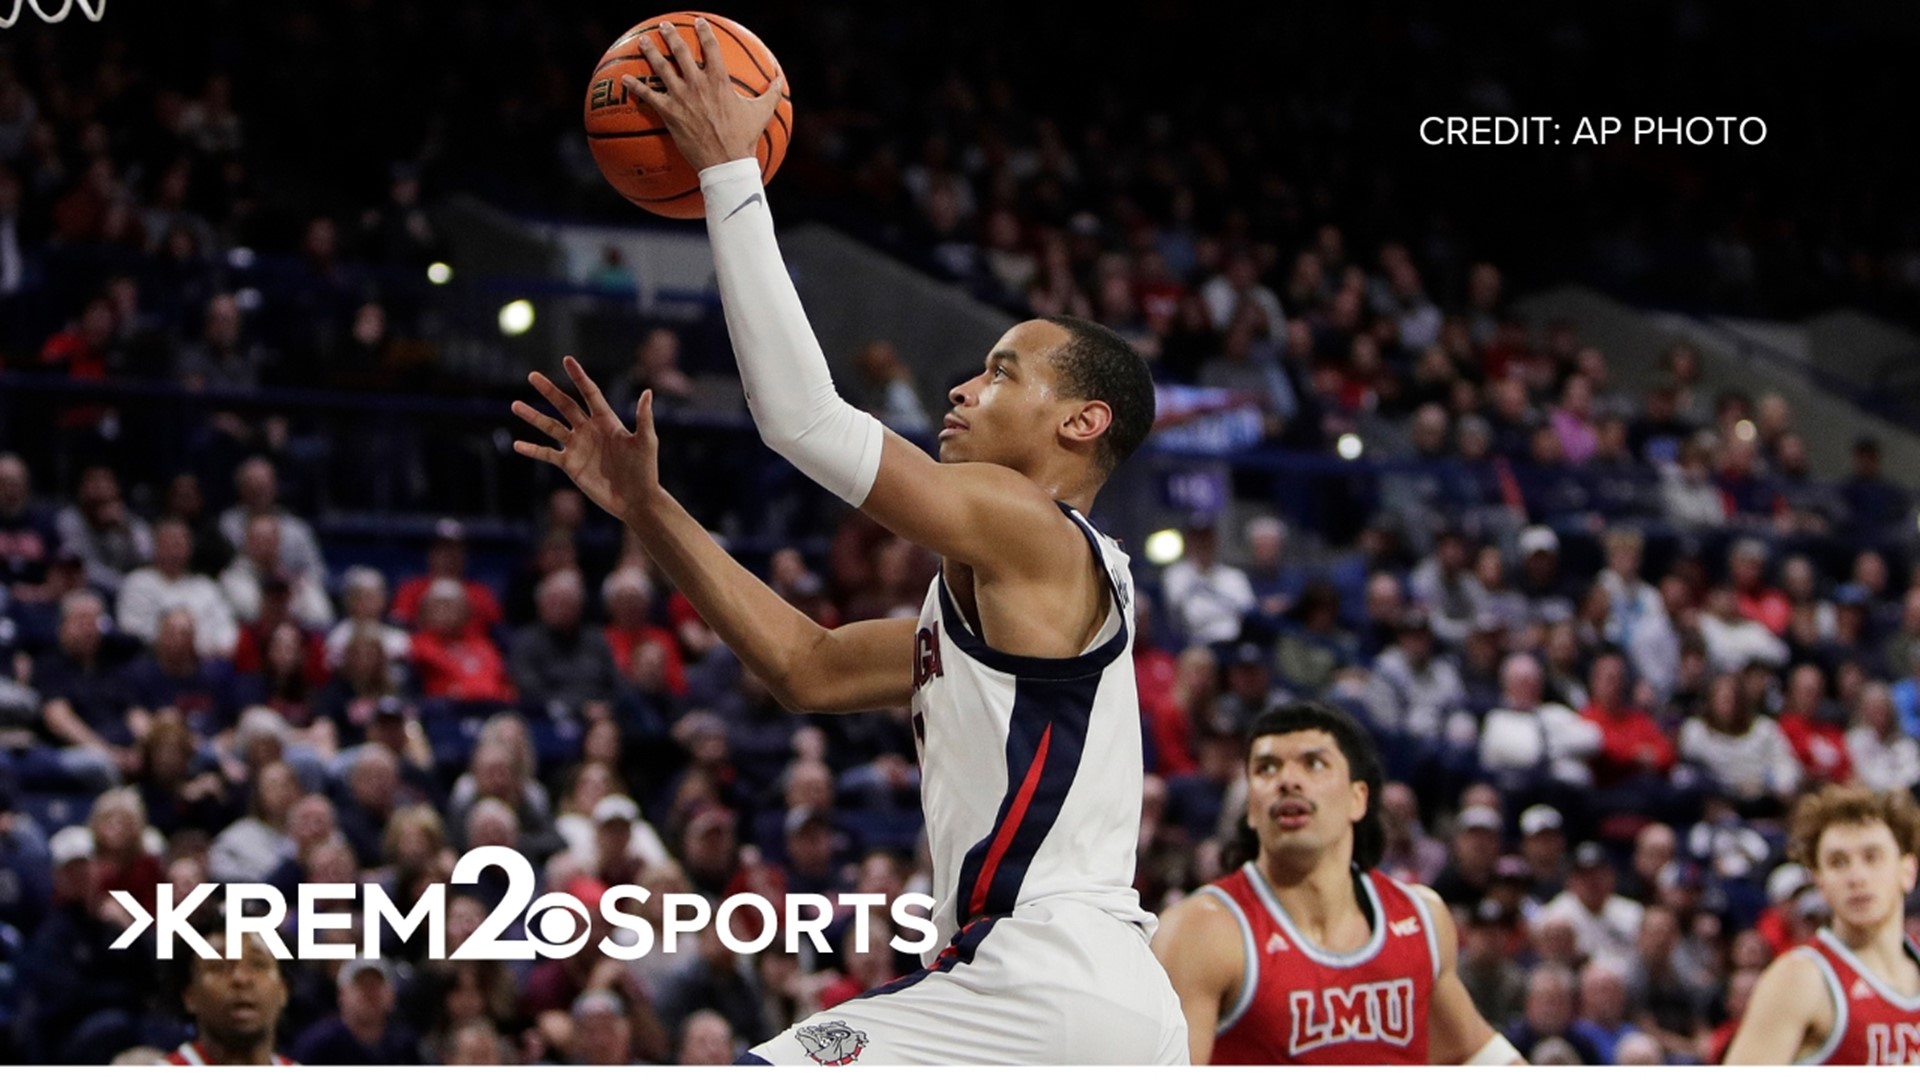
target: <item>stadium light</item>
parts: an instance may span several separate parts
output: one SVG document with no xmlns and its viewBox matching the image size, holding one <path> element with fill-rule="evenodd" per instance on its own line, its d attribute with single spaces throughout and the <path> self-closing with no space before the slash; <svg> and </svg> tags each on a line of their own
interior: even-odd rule
<svg viewBox="0 0 1920 1080">
<path fill-rule="evenodd" d="M 532 303 L 524 299 L 516 299 L 504 305 L 500 310 L 498 318 L 499 328 L 504 335 L 512 337 L 525 333 L 533 325 L 535 318 L 535 311 Z"/>
<path fill-rule="evenodd" d="M 1736 437 L 1742 441 L 1753 441 L 1758 433 L 1755 425 L 1751 420 L 1743 419 L 1736 423 L 1734 430 Z"/>
<path fill-rule="evenodd" d="M 1341 435 L 1336 443 L 1336 451 L 1342 459 L 1349 461 L 1357 460 L 1362 454 L 1364 450 L 1363 442 L 1359 436 L 1352 433 Z"/>
<path fill-rule="evenodd" d="M 427 278 L 433 285 L 445 285 L 452 278 L 452 271 L 448 263 L 437 261 L 429 265 L 426 271 Z"/>
<path fill-rule="evenodd" d="M 1184 553 L 1184 538 L 1178 529 L 1163 529 L 1149 535 L 1146 541 L 1145 550 L 1148 561 L 1155 565 L 1162 566 L 1168 565 L 1180 559 Z"/>
</svg>

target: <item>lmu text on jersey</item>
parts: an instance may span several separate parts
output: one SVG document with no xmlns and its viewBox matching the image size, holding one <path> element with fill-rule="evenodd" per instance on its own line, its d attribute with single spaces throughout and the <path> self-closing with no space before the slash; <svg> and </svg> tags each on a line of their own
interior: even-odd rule
<svg viewBox="0 0 1920 1080">
<path fill-rule="evenodd" d="M 1295 1055 L 1336 1044 L 1378 1042 L 1405 1047 L 1415 1034 L 1415 993 L 1413 980 L 1404 978 L 1349 987 L 1325 987 L 1318 990 L 1297 990 L 1289 995 L 1292 1017 L 1290 1052 Z"/>
</svg>

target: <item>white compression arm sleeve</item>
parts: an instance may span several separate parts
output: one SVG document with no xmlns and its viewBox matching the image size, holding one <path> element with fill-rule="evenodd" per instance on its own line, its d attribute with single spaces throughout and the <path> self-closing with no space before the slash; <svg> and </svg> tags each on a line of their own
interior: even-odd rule
<svg viewBox="0 0 1920 1080">
<path fill-rule="evenodd" d="M 829 491 L 857 508 L 867 499 L 879 468 L 885 429 L 876 418 L 844 401 L 835 389 L 825 357 L 807 319 L 778 247 L 756 160 L 748 158 L 709 167 L 699 174 L 725 318 L 752 416 L 764 442 Z"/>
</svg>

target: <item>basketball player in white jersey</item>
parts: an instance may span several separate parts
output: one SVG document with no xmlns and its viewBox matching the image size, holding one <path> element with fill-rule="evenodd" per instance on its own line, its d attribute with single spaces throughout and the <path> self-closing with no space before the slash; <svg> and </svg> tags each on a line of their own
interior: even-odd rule
<svg viewBox="0 0 1920 1080">
<path fill-rule="evenodd" d="M 1724 1061 L 1728 1064 L 1920 1065 L 1920 946 L 1905 935 L 1904 903 L 1920 878 L 1920 810 L 1905 791 L 1875 792 L 1855 787 L 1832 786 L 1801 798 L 1792 820 L 1790 856 L 1808 869 L 1833 918 L 1812 940 L 1779 956 L 1762 974 Z"/>
<path fill-rule="evenodd" d="M 755 1049 L 742 1061 L 802 1064 L 1186 1063 L 1186 1025 L 1168 979 L 1147 945 L 1156 921 L 1141 907 L 1132 883 L 1144 772 L 1137 695 L 1128 650 L 1133 604 L 1127 557 L 1084 516 L 1108 475 L 1145 440 L 1154 419 L 1153 383 L 1144 363 L 1116 334 L 1080 319 L 1041 319 L 1015 325 L 991 348 L 978 375 L 952 390 L 937 461 L 841 399 L 783 265 L 753 151 L 783 84 L 752 100 L 734 91 L 705 21 L 696 29 L 709 65 L 700 69 L 679 34 L 668 34 L 671 62 L 650 34 L 641 41 L 665 91 L 629 82 L 627 92 L 657 111 L 700 176 L 723 305 L 748 401 L 762 438 L 810 477 L 894 532 L 943 556 L 919 617 L 874 620 L 826 630 L 785 602 L 722 551 L 659 484 L 650 396 L 642 394 L 630 433 L 574 359 L 565 362 L 581 401 L 534 374 L 558 421 L 520 402 L 514 412 L 560 445 L 515 444 L 519 453 L 560 466 L 589 497 L 629 525 L 716 632 L 792 711 L 822 713 L 912 705 L 942 949 L 924 969 L 808 1019 Z"/>
</svg>

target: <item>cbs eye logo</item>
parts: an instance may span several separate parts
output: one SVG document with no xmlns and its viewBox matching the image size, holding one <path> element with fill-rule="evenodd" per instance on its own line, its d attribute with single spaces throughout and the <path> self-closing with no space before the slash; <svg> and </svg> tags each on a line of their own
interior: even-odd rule
<svg viewBox="0 0 1920 1080">
<path fill-rule="evenodd" d="M 471 850 L 458 861 L 449 880 L 452 885 L 476 885 L 484 868 L 498 867 L 508 874 L 508 887 L 501 903 L 452 954 L 450 959 L 523 960 L 570 957 L 585 947 L 592 931 L 592 917 L 585 903 L 568 893 L 548 893 L 535 898 L 535 874 L 531 863 L 515 850 L 499 845 Z M 509 940 L 503 936 L 518 922 L 525 938 Z"/>
</svg>

